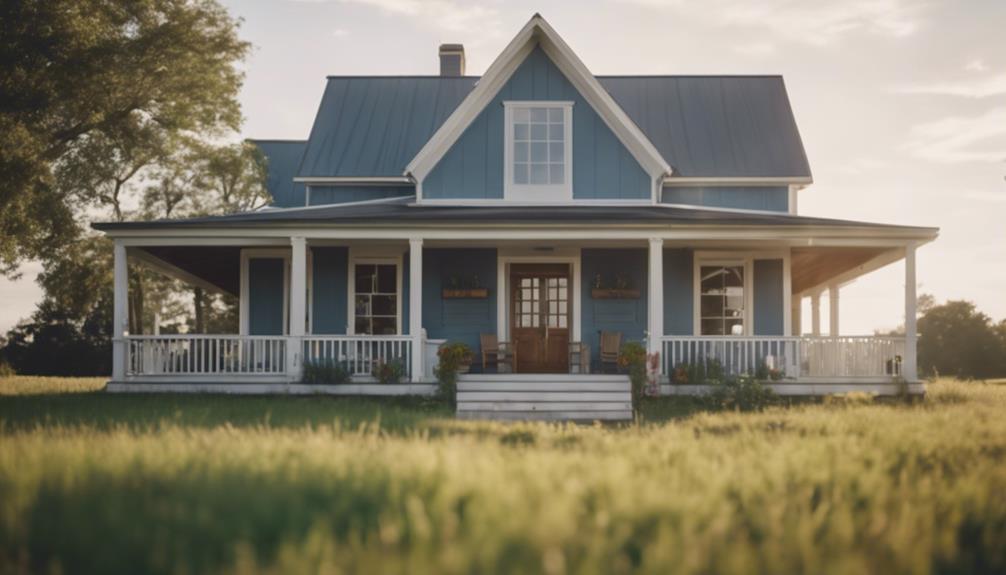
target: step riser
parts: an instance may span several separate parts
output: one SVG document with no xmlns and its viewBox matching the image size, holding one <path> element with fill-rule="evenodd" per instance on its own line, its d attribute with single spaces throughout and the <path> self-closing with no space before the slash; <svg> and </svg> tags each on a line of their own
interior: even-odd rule
<svg viewBox="0 0 1006 575">
<path fill-rule="evenodd" d="M 556 393 L 534 392 L 483 392 L 457 392 L 457 402 L 478 401 L 490 401 L 545 402 L 563 401 L 567 402 L 631 401 L 631 393 L 627 391 L 621 392 L 578 392 Z"/>
<path fill-rule="evenodd" d="M 458 412 L 471 411 L 488 411 L 497 412 L 501 411 L 518 412 L 552 412 L 575 411 L 631 411 L 631 402 L 550 402 L 546 403 L 524 402 L 467 402 L 458 404 Z"/>
<path fill-rule="evenodd" d="M 579 421 L 583 422 L 598 421 L 628 421 L 632 419 L 632 410 L 620 410 L 618 411 L 593 412 L 581 411 L 551 412 L 494 412 L 484 411 L 458 412 L 457 417 L 461 419 L 474 420 L 519 421 Z"/>
<path fill-rule="evenodd" d="M 628 392 L 632 386 L 627 382 L 596 383 L 552 382 L 474 382 L 460 381 L 458 385 L 458 391 L 469 392 L 510 392 L 514 391 L 529 392 Z"/>
</svg>

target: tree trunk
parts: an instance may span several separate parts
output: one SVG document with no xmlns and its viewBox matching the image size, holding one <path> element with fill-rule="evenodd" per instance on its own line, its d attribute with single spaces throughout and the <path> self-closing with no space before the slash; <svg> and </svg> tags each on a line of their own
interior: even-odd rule
<svg viewBox="0 0 1006 575">
<path fill-rule="evenodd" d="M 199 334 L 206 334 L 205 299 L 204 290 L 200 287 L 195 287 L 193 290 L 194 297 L 195 319 L 195 332 Z"/>
</svg>

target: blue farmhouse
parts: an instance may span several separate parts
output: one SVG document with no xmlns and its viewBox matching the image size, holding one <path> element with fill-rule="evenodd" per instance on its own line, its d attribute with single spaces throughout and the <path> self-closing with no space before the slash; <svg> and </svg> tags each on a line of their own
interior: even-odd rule
<svg viewBox="0 0 1006 575">
<path fill-rule="evenodd" d="M 462 343 L 472 350 L 473 362 L 458 384 L 459 414 L 470 417 L 620 419 L 631 414 L 628 377 L 617 359 L 625 345 L 635 342 L 648 353 L 651 391 L 666 394 L 702 393 L 721 378 L 748 374 L 766 379 L 779 394 L 808 395 L 860 390 L 878 393 L 923 392 L 916 372 L 915 249 L 937 238 L 937 230 L 800 215 L 797 199 L 813 178 L 781 76 L 594 76 L 548 23 L 535 14 L 480 77 L 464 75 L 464 47 L 442 44 L 439 76 L 331 76 L 307 141 L 256 140 L 268 163 L 271 206 L 252 212 L 189 219 L 94 224 L 115 241 L 115 326 L 113 390 L 278 393 L 418 394 L 434 391 L 439 349 Z M 240 333 L 163 335 L 127 333 L 127 265 L 132 261 L 240 299 Z M 905 267 L 905 336 L 851 336 L 840 332 L 840 287 L 865 274 L 903 259 Z M 328 366 L 335 381 L 307 383 L 302 376 L 318 366 Z M 828 294 L 828 330 L 822 331 L 820 300 Z M 800 317 L 806 297 L 812 317 Z"/>
</svg>

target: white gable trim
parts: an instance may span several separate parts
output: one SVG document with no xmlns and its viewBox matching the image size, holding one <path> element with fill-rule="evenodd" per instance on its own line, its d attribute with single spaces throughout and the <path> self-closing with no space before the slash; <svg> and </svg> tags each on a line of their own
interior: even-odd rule
<svg viewBox="0 0 1006 575">
<path fill-rule="evenodd" d="M 407 166 L 404 175 L 414 177 L 420 190 L 423 181 L 456 141 L 492 100 L 536 46 L 540 45 L 546 54 L 594 109 L 647 173 L 655 180 L 671 174 L 672 169 L 642 132 L 613 99 L 551 26 L 540 15 L 535 14 L 489 67 L 476 86 L 447 119 Z"/>
</svg>

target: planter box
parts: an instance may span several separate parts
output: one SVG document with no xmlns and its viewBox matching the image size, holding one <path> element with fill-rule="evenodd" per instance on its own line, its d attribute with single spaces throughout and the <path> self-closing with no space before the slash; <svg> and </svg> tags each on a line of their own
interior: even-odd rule
<svg viewBox="0 0 1006 575">
<path fill-rule="evenodd" d="M 594 299 L 639 299 L 641 294 L 640 289 L 603 289 L 593 288 L 591 291 L 591 297 Z"/>
<path fill-rule="evenodd" d="M 442 295 L 443 299 L 484 299 L 488 297 L 488 288 L 458 289 L 445 289 L 442 290 Z"/>
</svg>

